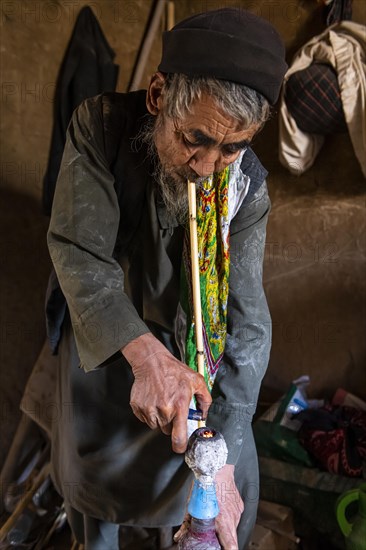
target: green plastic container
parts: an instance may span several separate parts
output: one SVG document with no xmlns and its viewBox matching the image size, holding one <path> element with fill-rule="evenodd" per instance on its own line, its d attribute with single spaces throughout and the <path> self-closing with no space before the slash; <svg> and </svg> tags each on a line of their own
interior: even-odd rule
<svg viewBox="0 0 366 550">
<path fill-rule="evenodd" d="M 336 505 L 336 515 L 339 526 L 346 539 L 346 546 L 347 550 L 366 550 L 366 483 L 362 483 L 359 487 L 346 492 L 338 498 Z M 358 502 L 358 512 L 350 522 L 346 517 L 348 507 L 357 500 Z"/>
</svg>

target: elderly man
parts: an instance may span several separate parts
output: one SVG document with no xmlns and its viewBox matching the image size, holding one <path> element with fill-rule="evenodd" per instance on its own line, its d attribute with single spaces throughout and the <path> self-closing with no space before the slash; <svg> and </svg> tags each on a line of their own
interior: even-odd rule
<svg viewBox="0 0 366 550">
<path fill-rule="evenodd" d="M 218 474 L 217 483 L 221 510 L 215 526 L 224 549 L 244 548 L 255 521 L 258 492 L 258 466 L 250 423 L 270 350 L 270 319 L 262 284 L 262 262 L 269 202 L 265 181 L 266 172 L 249 146 L 269 115 L 270 105 L 276 102 L 285 70 L 284 49 L 279 36 L 267 21 L 235 8 L 204 13 L 185 20 L 164 35 L 162 60 L 146 91 L 123 94 L 104 94 L 84 102 L 74 113 L 70 126 L 55 196 L 48 238 L 56 273 L 67 304 L 59 347 L 58 402 L 61 413 L 53 431 L 52 454 L 54 480 L 63 497 L 75 535 L 89 550 L 118 548 L 118 524 L 152 527 L 181 525 L 192 478 L 182 456 L 187 444 L 187 417 L 192 398 L 207 417 L 207 424 L 222 432 L 229 448 L 228 463 Z M 205 336 L 205 379 L 195 371 L 195 364 L 187 225 L 187 180 L 196 181 L 200 252 L 200 278 Z"/>
</svg>

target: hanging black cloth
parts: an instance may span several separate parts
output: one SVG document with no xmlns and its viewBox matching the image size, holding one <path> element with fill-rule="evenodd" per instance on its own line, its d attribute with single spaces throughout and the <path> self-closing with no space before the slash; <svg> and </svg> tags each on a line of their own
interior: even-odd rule
<svg viewBox="0 0 366 550">
<path fill-rule="evenodd" d="M 324 18 L 327 27 L 334 24 L 339 22 L 348 20 L 352 20 L 352 0 L 331 0 L 325 7 L 325 14 Z"/>
<path fill-rule="evenodd" d="M 106 91 L 115 91 L 119 67 L 113 63 L 115 54 L 109 45 L 95 16 L 90 7 L 85 6 L 78 15 L 72 35 L 63 60 L 57 80 L 54 107 L 54 123 L 47 169 L 43 182 L 43 210 L 45 214 L 50 215 L 52 206 L 54 192 L 63 152 L 67 127 L 74 109 L 85 99 Z"/>
</svg>

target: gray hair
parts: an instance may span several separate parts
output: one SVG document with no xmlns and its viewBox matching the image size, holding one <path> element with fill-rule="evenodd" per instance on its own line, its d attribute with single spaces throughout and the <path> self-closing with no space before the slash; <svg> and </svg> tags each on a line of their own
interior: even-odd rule
<svg viewBox="0 0 366 550">
<path fill-rule="evenodd" d="M 243 128 L 246 129 L 254 124 L 258 124 L 259 128 L 262 127 L 270 115 L 270 105 L 266 98 L 254 90 L 244 85 L 208 77 L 190 77 L 185 74 L 168 74 L 164 83 L 163 92 L 165 99 L 166 114 L 172 118 L 181 119 L 190 111 L 193 102 L 200 99 L 202 95 L 206 93 L 212 97 L 220 109 L 226 114 L 238 120 L 243 123 Z"/>
</svg>

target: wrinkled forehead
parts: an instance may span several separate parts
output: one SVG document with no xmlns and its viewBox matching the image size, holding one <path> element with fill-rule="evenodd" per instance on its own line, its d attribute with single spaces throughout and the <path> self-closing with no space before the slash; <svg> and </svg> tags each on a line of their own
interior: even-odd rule
<svg viewBox="0 0 366 550">
<path fill-rule="evenodd" d="M 187 109 L 181 117 L 173 119 L 167 116 L 167 119 L 176 131 L 186 132 L 192 137 L 204 145 L 213 145 L 216 143 L 229 142 L 250 141 L 258 128 L 258 124 L 253 124 L 247 128 L 244 123 L 227 113 L 220 107 L 215 99 L 208 94 L 202 94 L 200 98 L 193 101 L 189 109 Z"/>
</svg>

